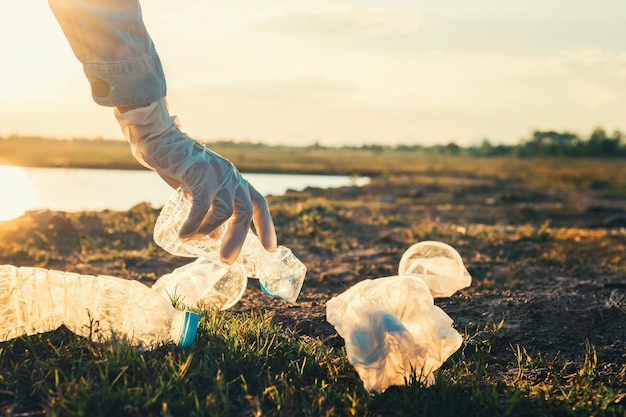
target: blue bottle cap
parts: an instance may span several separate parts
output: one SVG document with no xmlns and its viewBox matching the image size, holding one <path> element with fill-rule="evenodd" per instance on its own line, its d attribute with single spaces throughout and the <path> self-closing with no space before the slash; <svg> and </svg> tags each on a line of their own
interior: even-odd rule
<svg viewBox="0 0 626 417">
<path fill-rule="evenodd" d="M 191 347 L 194 343 L 197 331 L 199 319 L 199 314 L 192 312 L 186 311 L 183 323 L 180 340 L 179 340 L 178 344 L 181 348 L 186 349 Z"/>
</svg>

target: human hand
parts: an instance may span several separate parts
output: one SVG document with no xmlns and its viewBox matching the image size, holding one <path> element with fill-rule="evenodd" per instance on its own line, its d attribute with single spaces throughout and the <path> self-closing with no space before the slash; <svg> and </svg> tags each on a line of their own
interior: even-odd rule
<svg viewBox="0 0 626 417">
<path fill-rule="evenodd" d="M 220 250 L 221 260 L 230 264 L 235 261 L 245 240 L 250 224 L 254 223 L 259 239 L 267 251 L 274 251 L 277 245 L 274 226 L 267 203 L 263 195 L 247 182 L 232 163 L 191 138 L 181 130 L 177 118 L 170 116 L 164 98 L 150 105 L 122 113 L 116 109 L 115 114 L 127 139 L 130 143 L 132 152 L 136 159 L 145 166 L 155 171 L 173 188 L 183 187 L 185 191 L 191 195 L 192 205 L 189 216 L 179 231 L 179 237 L 183 240 L 188 240 L 218 231 L 222 225 L 228 221 Z"/>
</svg>

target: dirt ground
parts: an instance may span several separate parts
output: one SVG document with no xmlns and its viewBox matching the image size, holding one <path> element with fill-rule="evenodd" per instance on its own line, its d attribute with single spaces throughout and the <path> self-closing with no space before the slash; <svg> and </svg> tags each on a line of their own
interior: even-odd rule
<svg viewBox="0 0 626 417">
<path fill-rule="evenodd" d="M 495 375 L 515 360 L 513 348 L 521 345 L 531 354 L 562 357 L 565 362 L 581 362 L 588 344 L 597 351 L 599 373 L 612 381 L 626 361 L 626 200 L 602 190 L 580 192 L 539 189 L 494 178 L 470 178 L 444 174 L 430 177 L 411 176 L 374 179 L 369 186 L 332 189 L 312 189 L 269 198 L 280 243 L 290 248 L 309 268 L 297 305 L 272 299 L 260 291 L 256 280 L 251 280 L 242 300 L 225 314 L 264 309 L 275 311 L 274 320 L 307 337 L 318 337 L 329 346 L 342 347 L 344 342 L 325 319 L 326 301 L 363 279 L 396 275 L 400 257 L 411 244 L 427 239 L 448 243 L 459 251 L 473 279 L 472 285 L 449 298 L 435 300 L 455 322 L 455 328 L 473 337 L 493 324 L 505 321 L 488 356 Z M 29 213 L 14 221 L 0 223 L 0 263 L 32 265 L 91 274 L 108 274 L 143 280 L 147 283 L 191 260 L 169 256 L 151 242 L 151 228 L 159 211 L 143 204 L 125 213 L 108 212 L 67 214 L 49 212 Z"/>
<path fill-rule="evenodd" d="M 308 267 L 307 278 L 297 305 L 274 301 L 260 292 L 255 280 L 233 312 L 270 307 L 277 312 L 275 320 L 306 335 L 322 338 L 329 345 L 340 347 L 344 342 L 325 319 L 325 301 L 364 279 L 396 275 L 400 257 L 410 244 L 425 240 L 438 240 L 449 244 L 459 251 L 473 279 L 472 285 L 449 298 L 434 300 L 454 320 L 456 329 L 474 336 L 504 319 L 504 324 L 489 355 L 492 370 L 496 375 L 514 360 L 513 346 L 523 346 L 530 355 L 561 358 L 564 363 L 582 361 L 587 344 L 596 348 L 599 370 L 609 379 L 618 373 L 626 360 L 626 200 L 607 193 L 540 190 L 490 179 L 443 177 L 420 182 L 420 178 L 409 177 L 375 181 L 369 187 L 328 190 L 312 189 L 282 197 L 275 214 L 282 244 L 291 248 Z M 291 220 L 294 216 L 301 218 L 295 225 Z"/>
</svg>

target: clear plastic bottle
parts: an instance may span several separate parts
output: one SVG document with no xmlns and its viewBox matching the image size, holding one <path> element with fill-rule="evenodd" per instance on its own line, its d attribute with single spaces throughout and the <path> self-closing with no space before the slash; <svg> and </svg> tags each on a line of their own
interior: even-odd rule
<svg viewBox="0 0 626 417">
<path fill-rule="evenodd" d="M 247 287 L 248 279 L 239 265 L 229 265 L 201 257 L 188 264 L 180 267 L 161 277 L 153 284 L 152 289 L 168 300 L 178 302 L 190 308 L 200 304 L 207 307 L 225 310 L 231 307 L 239 301 Z"/>
<path fill-rule="evenodd" d="M 399 275 L 404 276 L 413 275 L 420 276 L 427 284 L 434 298 L 443 297 L 449 297 L 457 291 L 471 285 L 471 276 L 465 267 L 462 259 L 459 253 L 451 246 L 442 242 L 434 241 L 423 241 L 415 244 L 408 248 L 401 258 L 398 269 Z"/>
<path fill-rule="evenodd" d="M 451 295 L 458 290 L 471 285 L 471 276 L 467 271 L 458 252 L 447 244 L 434 241 L 424 241 L 411 246 L 402 256 L 399 266 L 399 275 L 362 281 L 327 302 L 327 321 L 333 325 L 345 341 L 348 358 L 362 380 L 366 390 L 382 392 L 392 385 L 403 385 L 414 371 L 419 379 L 428 384 L 434 383 L 433 372 L 462 345 L 462 337 L 453 327 L 453 321 L 441 308 L 435 305 L 433 297 L 442 297 Z"/>
<path fill-rule="evenodd" d="M 198 324 L 198 313 L 177 311 L 170 303 L 140 282 L 108 276 L 97 276 L 30 267 L 18 267 L 10 265 L 0 265 L 0 340 L 5 341 L 16 337 L 52 331 L 63 325 L 76 334 L 98 342 L 113 341 L 122 341 L 143 349 L 150 349 L 167 342 L 173 342 L 184 348 L 190 347 L 194 341 Z"/>
<path fill-rule="evenodd" d="M 295 302 L 301 290 L 307 270 L 305 265 L 286 247 L 280 246 L 273 252 L 266 251 L 255 234 L 249 231 L 237 261 L 241 265 L 246 276 L 259 279 L 261 288 L 268 294 L 285 300 L 291 303 Z M 178 232 L 187 218 L 192 204 L 190 199 L 186 197 L 183 189 L 179 188 L 166 203 L 162 209 L 155 225 L 154 234 L 154 239 L 157 244 L 170 253 L 178 256 L 214 259 L 218 256 L 225 227 L 219 237 L 208 236 L 183 242 L 178 237 Z"/>
<path fill-rule="evenodd" d="M 462 336 L 452 327 L 453 321 L 442 309 L 434 305 L 433 298 L 425 282 L 418 276 L 392 276 L 362 281 L 327 302 L 327 321 L 335 327 L 338 333 L 344 338 L 349 361 L 354 366 L 367 391 L 384 392 L 390 385 L 404 385 L 414 370 L 417 377 L 425 383 L 431 385 L 434 381 L 433 372 L 462 345 Z"/>
</svg>

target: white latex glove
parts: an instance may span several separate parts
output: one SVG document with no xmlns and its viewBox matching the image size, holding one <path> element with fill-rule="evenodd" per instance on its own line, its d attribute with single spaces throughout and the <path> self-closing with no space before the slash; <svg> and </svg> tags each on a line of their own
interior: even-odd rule
<svg viewBox="0 0 626 417">
<path fill-rule="evenodd" d="M 231 264 L 238 256 L 252 221 L 255 225 L 260 240 L 267 251 L 274 251 L 277 244 L 274 226 L 266 200 L 258 191 L 245 180 L 231 162 L 210 150 L 181 131 L 177 117 L 170 115 L 165 98 L 146 106 L 121 113 L 115 108 L 115 115 L 136 159 L 143 165 L 155 171 L 175 190 L 181 186 L 191 195 L 193 203 L 188 217 L 178 233 L 181 240 L 187 240 L 202 236 L 218 230 L 220 226 L 230 219 L 221 245 L 220 254 L 222 261 Z"/>
</svg>

